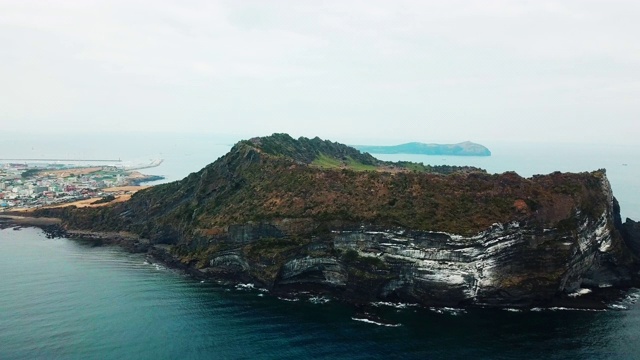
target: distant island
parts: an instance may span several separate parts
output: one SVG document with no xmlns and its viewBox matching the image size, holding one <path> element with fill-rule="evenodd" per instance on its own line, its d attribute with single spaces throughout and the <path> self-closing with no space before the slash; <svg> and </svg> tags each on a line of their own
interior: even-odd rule
<svg viewBox="0 0 640 360">
<path fill-rule="evenodd" d="M 361 151 L 376 154 L 409 154 L 432 155 L 467 156 L 491 156 L 491 151 L 483 145 L 467 141 L 455 144 L 431 144 L 416 142 L 412 142 L 398 145 L 388 146 L 354 145 L 353 147 Z"/>
</svg>

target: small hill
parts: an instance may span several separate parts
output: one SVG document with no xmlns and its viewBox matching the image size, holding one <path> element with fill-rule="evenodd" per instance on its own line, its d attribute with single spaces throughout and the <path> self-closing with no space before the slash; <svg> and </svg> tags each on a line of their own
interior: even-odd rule
<svg viewBox="0 0 640 360">
<path fill-rule="evenodd" d="M 376 154 L 409 154 L 432 155 L 463 156 L 491 156 L 490 150 L 484 146 L 473 142 L 466 141 L 461 143 L 453 144 L 431 144 L 416 142 L 409 143 L 392 146 L 381 146 L 359 145 L 353 146 L 360 151 Z"/>
<path fill-rule="evenodd" d="M 317 137 L 310 139 L 305 137 L 301 137 L 296 140 L 287 134 L 281 133 L 277 133 L 270 136 L 253 138 L 247 141 L 239 142 L 243 144 L 259 149 L 263 152 L 274 156 L 287 157 L 298 162 L 306 164 L 316 163 L 322 159 L 329 159 L 341 162 L 351 162 L 371 166 L 378 166 L 383 163 L 369 154 L 363 153 L 351 147 L 339 143 L 321 139 Z"/>
</svg>

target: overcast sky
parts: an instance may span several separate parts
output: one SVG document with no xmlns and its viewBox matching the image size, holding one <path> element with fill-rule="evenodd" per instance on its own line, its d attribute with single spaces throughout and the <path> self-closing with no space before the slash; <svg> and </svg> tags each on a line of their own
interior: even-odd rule
<svg viewBox="0 0 640 360">
<path fill-rule="evenodd" d="M 0 0 L 0 123 L 3 131 L 119 131 L 190 132 L 237 135 L 247 137 L 280 132 L 340 140 L 363 139 L 390 141 L 553 141 L 595 143 L 612 142 L 638 143 L 640 132 L 640 1 L 537 0 L 352 1 L 177 1 L 168 0 L 50 1 Z"/>
</svg>

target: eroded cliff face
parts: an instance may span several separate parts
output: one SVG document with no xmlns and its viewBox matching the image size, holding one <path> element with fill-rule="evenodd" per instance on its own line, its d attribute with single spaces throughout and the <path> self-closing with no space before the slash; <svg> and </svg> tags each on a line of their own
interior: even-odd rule
<svg viewBox="0 0 640 360">
<path fill-rule="evenodd" d="M 299 233 L 300 228 L 311 230 L 317 224 L 307 219 L 282 219 L 274 222 L 254 223 L 229 227 L 228 231 L 208 240 L 225 248 L 209 247 L 206 264 L 200 264 L 202 272 L 226 279 L 253 282 L 277 292 L 312 291 L 328 293 L 356 301 L 392 300 L 432 305 L 471 305 L 526 306 L 543 302 L 559 295 L 571 293 L 583 287 L 593 288 L 623 286 L 631 281 L 636 262 L 614 224 L 614 200 L 608 180 L 603 175 L 600 188 L 608 201 L 604 211 L 595 220 L 581 213 L 581 209 L 573 209 L 573 216 L 559 228 L 540 228 L 527 223 L 515 221 L 504 224 L 497 224 L 471 237 L 440 232 L 420 231 L 403 228 L 383 228 L 374 225 L 333 222 L 321 233 Z"/>
</svg>

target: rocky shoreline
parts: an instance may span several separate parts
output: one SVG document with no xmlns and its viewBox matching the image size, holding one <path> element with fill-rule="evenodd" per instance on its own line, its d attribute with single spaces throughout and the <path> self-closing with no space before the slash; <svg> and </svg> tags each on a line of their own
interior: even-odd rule
<svg viewBox="0 0 640 360">
<path fill-rule="evenodd" d="M 255 278 L 241 274 L 217 273 L 209 268 L 199 269 L 192 263 L 185 263 L 170 251 L 171 246 L 163 244 L 155 244 L 134 234 L 123 232 L 107 232 L 65 229 L 61 224 L 60 219 L 0 215 L 0 229 L 12 228 L 17 231 L 24 227 L 36 227 L 41 229 L 49 239 L 58 238 L 65 238 L 97 246 L 118 246 L 129 252 L 146 254 L 150 261 L 181 272 L 201 281 L 211 281 L 223 286 L 253 288 L 257 286 L 273 296 L 290 301 L 297 301 L 300 295 L 312 299 L 335 299 L 354 306 L 358 313 L 369 314 L 377 307 L 385 305 L 399 308 L 414 307 L 430 309 L 497 308 L 510 309 L 514 311 L 538 311 L 546 309 L 597 311 L 618 309 L 615 304 L 623 300 L 632 288 L 640 288 L 640 283 L 636 278 L 623 286 L 610 286 L 582 289 L 570 294 L 561 294 L 545 300 L 526 304 L 519 303 L 507 304 L 457 304 L 455 308 L 450 304 L 437 303 L 431 304 L 417 304 L 398 301 L 368 301 L 359 297 L 350 297 L 344 292 L 331 287 L 302 285 L 285 287 L 270 287 L 265 284 L 255 284 Z M 639 224 L 628 219 L 626 224 L 637 230 Z"/>
<path fill-rule="evenodd" d="M 166 179 L 164 178 L 166 177 L 159 175 L 149 175 L 139 174 L 141 175 L 137 177 L 133 177 L 129 178 L 128 183 L 129 186 L 140 186 L 145 184 L 146 183 L 158 181 Z"/>
<path fill-rule="evenodd" d="M 165 266 L 173 269 L 177 269 L 191 275 L 200 280 L 209 279 L 205 273 L 181 263 L 175 256 L 171 255 L 166 245 L 151 244 L 151 242 L 136 235 L 124 232 L 104 232 L 80 230 L 67 230 L 61 224 L 61 220 L 56 218 L 44 218 L 9 215 L 0 215 L 0 229 L 7 229 L 12 228 L 17 231 L 23 228 L 30 227 L 40 228 L 48 239 L 63 238 L 81 242 L 95 246 L 117 246 L 131 253 L 142 253 Z"/>
</svg>

